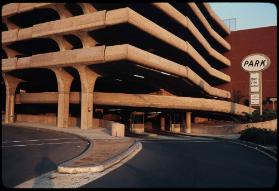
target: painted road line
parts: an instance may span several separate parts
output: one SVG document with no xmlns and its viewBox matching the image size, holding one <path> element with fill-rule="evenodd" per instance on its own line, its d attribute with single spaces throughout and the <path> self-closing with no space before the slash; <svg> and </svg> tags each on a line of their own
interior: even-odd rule
<svg viewBox="0 0 279 191">
<path fill-rule="evenodd" d="M 163 143 L 174 143 L 183 142 L 188 143 L 203 142 L 219 142 L 221 141 L 213 140 L 155 140 L 157 141 L 149 140 L 144 140 L 139 142 L 150 143 L 154 143 L 158 142 Z"/>
<path fill-rule="evenodd" d="M 2 148 L 5 147 L 19 147 L 34 146 L 46 145 L 59 144 L 67 144 L 78 143 L 82 143 L 85 141 L 80 141 L 76 142 L 67 142 L 53 143 L 47 143 L 37 144 L 33 144 L 19 145 L 15 145 L 3 146 L 2 144 Z"/>
<path fill-rule="evenodd" d="M 50 140 L 55 140 L 70 139 L 80 139 L 78 138 L 57 138 L 55 139 L 44 139 L 32 140 L 28 140 L 14 141 L 5 141 L 1 143 L 3 144 L 7 143 L 20 142 L 29 142 L 27 141 L 33 142 L 37 141 Z"/>
</svg>

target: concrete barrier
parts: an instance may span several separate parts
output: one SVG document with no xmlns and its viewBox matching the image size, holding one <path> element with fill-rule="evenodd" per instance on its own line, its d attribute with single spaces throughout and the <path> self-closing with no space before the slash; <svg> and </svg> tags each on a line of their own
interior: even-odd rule
<svg viewBox="0 0 279 191">
<path fill-rule="evenodd" d="M 101 119 L 93 118 L 93 122 L 92 120 L 93 126 L 95 128 L 105 128 L 109 130 L 111 136 L 124 137 L 125 135 L 125 125 L 123 124 L 112 121 L 105 120 Z M 16 114 L 16 121 L 19 122 L 41 123 L 43 124 L 56 125 L 57 123 L 57 116 L 54 114 L 35 115 L 27 114 Z M 67 124 L 71 127 L 80 125 L 80 118 L 74 117 L 69 117 L 69 124 Z"/>
<path fill-rule="evenodd" d="M 254 127 L 257 128 L 272 130 L 274 131 L 277 130 L 277 119 L 272 120 L 268 121 L 254 123 L 238 124 L 233 123 L 229 124 L 223 124 L 225 125 L 219 124 L 220 125 L 204 124 L 197 124 L 193 125 L 192 132 L 192 133 L 205 134 L 214 134 L 218 135 L 233 134 L 239 133 L 244 130 L 250 128 Z"/>
<path fill-rule="evenodd" d="M 273 120 L 261 122 L 252 123 L 242 124 L 235 124 L 234 127 L 234 132 L 236 132 L 236 133 L 246 129 L 249 128 L 255 127 L 256 128 L 261 128 L 275 131 L 276 129 L 277 131 L 277 119 L 275 119 Z"/>
</svg>

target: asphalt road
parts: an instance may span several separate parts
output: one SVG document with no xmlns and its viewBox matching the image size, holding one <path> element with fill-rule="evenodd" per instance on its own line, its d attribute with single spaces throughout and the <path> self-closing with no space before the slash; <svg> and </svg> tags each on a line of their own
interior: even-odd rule
<svg viewBox="0 0 279 191">
<path fill-rule="evenodd" d="M 82 187 L 87 188 L 104 187 L 108 188 L 115 187 L 183 187 L 220 188 L 218 187 L 226 188 L 231 187 L 235 188 L 246 187 L 271 187 L 275 184 L 276 178 L 276 162 L 257 151 L 238 145 L 232 143 L 216 141 L 212 142 L 174 141 L 147 141 L 143 142 L 143 148 L 136 156 L 120 167 L 100 178 Z"/>
<path fill-rule="evenodd" d="M 74 158 L 83 152 L 88 147 L 88 142 L 77 137 L 67 134 L 58 132 L 25 128 L 2 126 L 2 184 L 7 187 L 13 187 L 32 178 L 56 169 L 57 165 L 67 160 Z"/>
</svg>

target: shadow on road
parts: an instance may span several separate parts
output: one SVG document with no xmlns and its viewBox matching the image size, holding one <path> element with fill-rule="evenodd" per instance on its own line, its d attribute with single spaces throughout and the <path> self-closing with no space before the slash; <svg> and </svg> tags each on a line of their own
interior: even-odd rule
<svg viewBox="0 0 279 191">
<path fill-rule="evenodd" d="M 42 175 L 44 173 L 45 169 L 52 169 L 57 167 L 57 165 L 51 160 L 47 157 L 43 157 L 40 162 L 36 165 L 35 170 L 35 175 L 36 177 L 33 184 L 33 188 L 39 188 L 42 183 L 42 178 L 41 180 L 40 175 Z M 53 188 L 53 184 L 51 178 L 49 178 L 48 181 L 44 181 L 43 185 L 45 185 L 42 187 L 49 188 Z"/>
</svg>

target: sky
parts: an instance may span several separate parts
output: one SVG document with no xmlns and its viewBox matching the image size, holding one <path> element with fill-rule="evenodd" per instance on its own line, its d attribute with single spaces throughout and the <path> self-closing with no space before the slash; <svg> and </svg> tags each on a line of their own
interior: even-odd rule
<svg viewBox="0 0 279 191">
<path fill-rule="evenodd" d="M 227 19 L 236 18 L 236 26 L 233 21 L 231 23 L 233 28 L 230 30 L 234 30 L 234 25 L 236 28 L 236 30 L 264 27 L 269 26 L 273 26 L 277 25 L 277 9 L 275 5 L 271 3 L 239 3 L 229 2 L 223 3 L 219 2 L 217 3 L 208 3 L 212 6 L 211 7 L 217 14 L 222 20 Z"/>
</svg>

